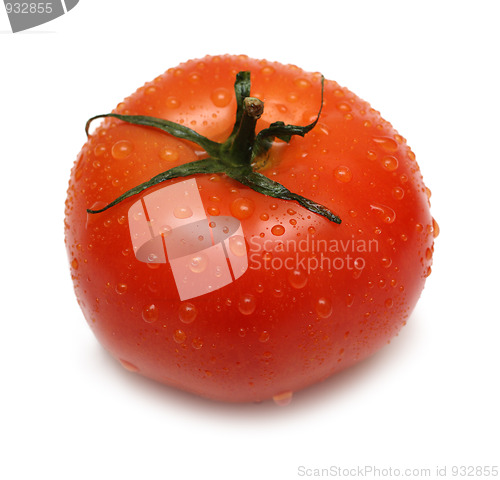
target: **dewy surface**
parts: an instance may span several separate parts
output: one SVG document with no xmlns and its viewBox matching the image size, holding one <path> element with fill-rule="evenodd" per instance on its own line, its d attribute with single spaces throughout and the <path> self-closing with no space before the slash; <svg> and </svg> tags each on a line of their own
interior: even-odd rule
<svg viewBox="0 0 500 480">
<path fill-rule="evenodd" d="M 165 181 L 147 188 L 99 213 L 87 213 L 87 208 L 98 212 L 119 196 L 162 173 L 207 158 L 211 155 L 198 144 L 150 126 L 136 125 L 109 116 L 90 134 L 75 163 L 68 190 L 65 225 L 66 241 L 76 295 L 87 322 L 102 345 L 130 371 L 214 400 L 245 402 L 272 399 L 285 405 L 294 393 L 370 356 L 391 340 L 407 322 L 429 275 L 438 228 L 429 211 L 429 190 L 425 187 L 415 157 L 404 138 L 367 103 L 333 81 L 325 80 L 322 114 L 307 135 L 281 139 L 277 135 L 267 151 L 248 168 L 325 207 L 343 220 L 339 225 L 293 201 L 266 196 L 223 173 L 199 173 Z M 282 120 L 286 125 L 310 125 L 317 120 L 321 97 L 321 75 L 304 72 L 297 67 L 233 56 L 222 56 L 190 61 L 159 76 L 119 104 L 114 114 L 159 118 L 188 128 L 208 139 L 207 150 L 215 149 L 233 135 L 238 111 L 234 75 L 247 70 L 252 75 L 252 96 L 264 102 L 264 112 L 255 124 L 257 133 Z"/>
</svg>

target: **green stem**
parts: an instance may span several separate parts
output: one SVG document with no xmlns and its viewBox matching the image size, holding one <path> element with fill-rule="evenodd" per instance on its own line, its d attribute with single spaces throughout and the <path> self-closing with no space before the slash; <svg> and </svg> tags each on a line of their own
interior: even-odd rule
<svg viewBox="0 0 500 480">
<path fill-rule="evenodd" d="M 282 122 L 274 122 L 267 128 L 255 133 L 256 125 L 263 112 L 264 106 L 263 101 L 250 96 L 250 72 L 239 72 L 236 77 L 235 90 L 237 107 L 235 123 L 231 134 L 224 143 L 219 144 L 182 125 L 163 119 L 138 115 L 122 115 L 113 113 L 94 116 L 86 124 L 87 136 L 92 120 L 110 117 L 139 126 L 159 129 L 175 137 L 193 142 L 205 150 L 210 157 L 174 167 L 127 191 L 101 209 L 86 211 L 91 214 L 101 213 L 126 199 L 166 180 L 198 174 L 222 173 L 259 193 L 284 200 L 295 201 L 308 210 L 340 225 L 341 220 L 326 207 L 290 191 L 286 187 L 254 170 L 253 163 L 256 158 L 267 153 L 276 137 L 288 143 L 294 135 L 304 136 L 316 126 L 322 110 L 324 82 L 322 77 L 321 84 L 321 104 L 316 120 L 307 126 L 288 125 Z"/>
<path fill-rule="evenodd" d="M 239 127 L 234 138 L 230 144 L 228 155 L 229 162 L 232 167 L 240 167 L 249 169 L 251 164 L 252 156 L 252 151 L 255 140 L 255 130 L 257 121 L 261 116 L 264 109 L 264 105 L 262 101 L 256 98 L 250 97 L 246 97 L 243 103 L 243 113 Z"/>
</svg>

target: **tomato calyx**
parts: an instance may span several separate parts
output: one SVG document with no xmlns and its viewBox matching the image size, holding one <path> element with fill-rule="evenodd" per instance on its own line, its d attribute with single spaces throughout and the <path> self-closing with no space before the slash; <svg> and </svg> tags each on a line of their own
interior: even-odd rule
<svg viewBox="0 0 500 480">
<path fill-rule="evenodd" d="M 164 119 L 140 115 L 124 115 L 113 113 L 97 115 L 87 121 L 85 130 L 88 137 L 90 124 L 95 120 L 101 118 L 114 118 L 135 125 L 156 128 L 178 138 L 193 142 L 205 150 L 209 157 L 176 166 L 153 177 L 149 180 L 127 191 L 99 210 L 87 209 L 88 214 L 101 213 L 126 199 L 166 180 L 198 174 L 224 174 L 259 193 L 284 200 L 295 201 L 311 212 L 322 216 L 335 223 L 340 224 L 341 219 L 324 206 L 291 191 L 281 184 L 270 179 L 257 171 L 256 160 L 268 152 L 276 138 L 288 143 L 294 135 L 303 136 L 315 127 L 320 117 L 323 105 L 324 77 L 321 77 L 321 105 L 316 118 L 312 123 L 304 126 L 289 125 L 278 120 L 256 134 L 255 129 L 257 121 L 263 113 L 264 105 L 261 100 L 250 96 L 250 72 L 245 71 L 237 73 L 234 87 L 237 105 L 236 119 L 232 132 L 226 141 L 222 143 L 215 142 L 187 127 Z"/>
</svg>

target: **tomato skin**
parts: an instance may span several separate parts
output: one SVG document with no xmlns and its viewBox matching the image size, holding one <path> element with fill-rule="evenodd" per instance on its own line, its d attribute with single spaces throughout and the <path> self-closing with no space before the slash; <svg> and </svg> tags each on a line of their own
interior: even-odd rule
<svg viewBox="0 0 500 480">
<path fill-rule="evenodd" d="M 179 179 L 168 181 L 96 215 L 87 214 L 86 209 L 105 205 L 121 194 L 165 170 L 204 156 L 199 146 L 158 131 L 107 118 L 88 139 L 73 166 L 68 192 L 65 223 L 66 243 L 77 298 L 85 317 L 101 344 L 129 370 L 211 399 L 234 402 L 261 401 L 286 392 L 294 392 L 323 379 L 373 354 L 397 334 L 412 312 L 430 272 L 434 239 L 438 231 L 430 212 L 429 196 L 414 156 L 404 139 L 369 105 L 333 81 L 325 81 L 323 111 L 317 126 L 303 138 L 294 137 L 289 144 L 277 140 L 259 171 L 293 191 L 328 207 L 343 220 L 338 226 L 292 202 L 266 197 L 222 175 L 194 175 L 208 217 L 231 216 L 240 220 L 245 237 L 249 268 L 238 280 L 210 293 L 181 302 L 169 263 L 144 263 L 135 258 L 128 218 L 130 207 L 143 196 L 177 183 Z M 183 124 L 220 143 L 231 133 L 235 119 L 234 78 L 238 71 L 251 70 L 252 95 L 264 100 L 265 110 L 256 131 L 278 120 L 302 126 L 315 119 L 320 103 L 320 75 L 307 73 L 296 67 L 255 60 L 242 56 L 222 56 L 190 61 L 159 76 L 117 106 L 116 113 L 154 116 Z"/>
</svg>

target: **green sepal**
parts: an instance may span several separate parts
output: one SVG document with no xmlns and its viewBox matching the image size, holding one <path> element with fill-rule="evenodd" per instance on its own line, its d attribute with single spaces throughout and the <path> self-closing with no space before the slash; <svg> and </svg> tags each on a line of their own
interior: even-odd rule
<svg viewBox="0 0 500 480">
<path fill-rule="evenodd" d="M 212 158 L 205 158 L 207 159 L 198 160 L 177 166 L 172 168 L 153 177 L 149 180 L 125 192 L 103 208 L 96 210 L 87 209 L 87 212 L 91 214 L 100 213 L 108 209 L 130 197 L 138 194 L 147 189 L 167 180 L 198 174 L 210 174 L 223 172 L 223 166 Z"/>
<path fill-rule="evenodd" d="M 85 131 L 87 135 L 92 121 L 99 118 L 115 118 L 131 124 L 156 128 L 170 134 L 175 137 L 194 142 L 205 150 L 209 156 L 219 157 L 221 145 L 201 135 L 195 131 L 187 127 L 164 119 L 153 117 L 138 115 L 125 115 L 110 113 L 108 114 L 103 114 L 92 117 L 87 122 Z"/>
<path fill-rule="evenodd" d="M 335 223 L 339 224 L 341 223 L 341 219 L 324 206 L 298 194 L 293 193 L 281 184 L 268 178 L 258 172 L 253 171 L 243 176 L 231 177 L 239 182 L 260 193 L 276 198 L 295 201 L 308 210 L 312 212 L 320 215 Z"/>
</svg>

